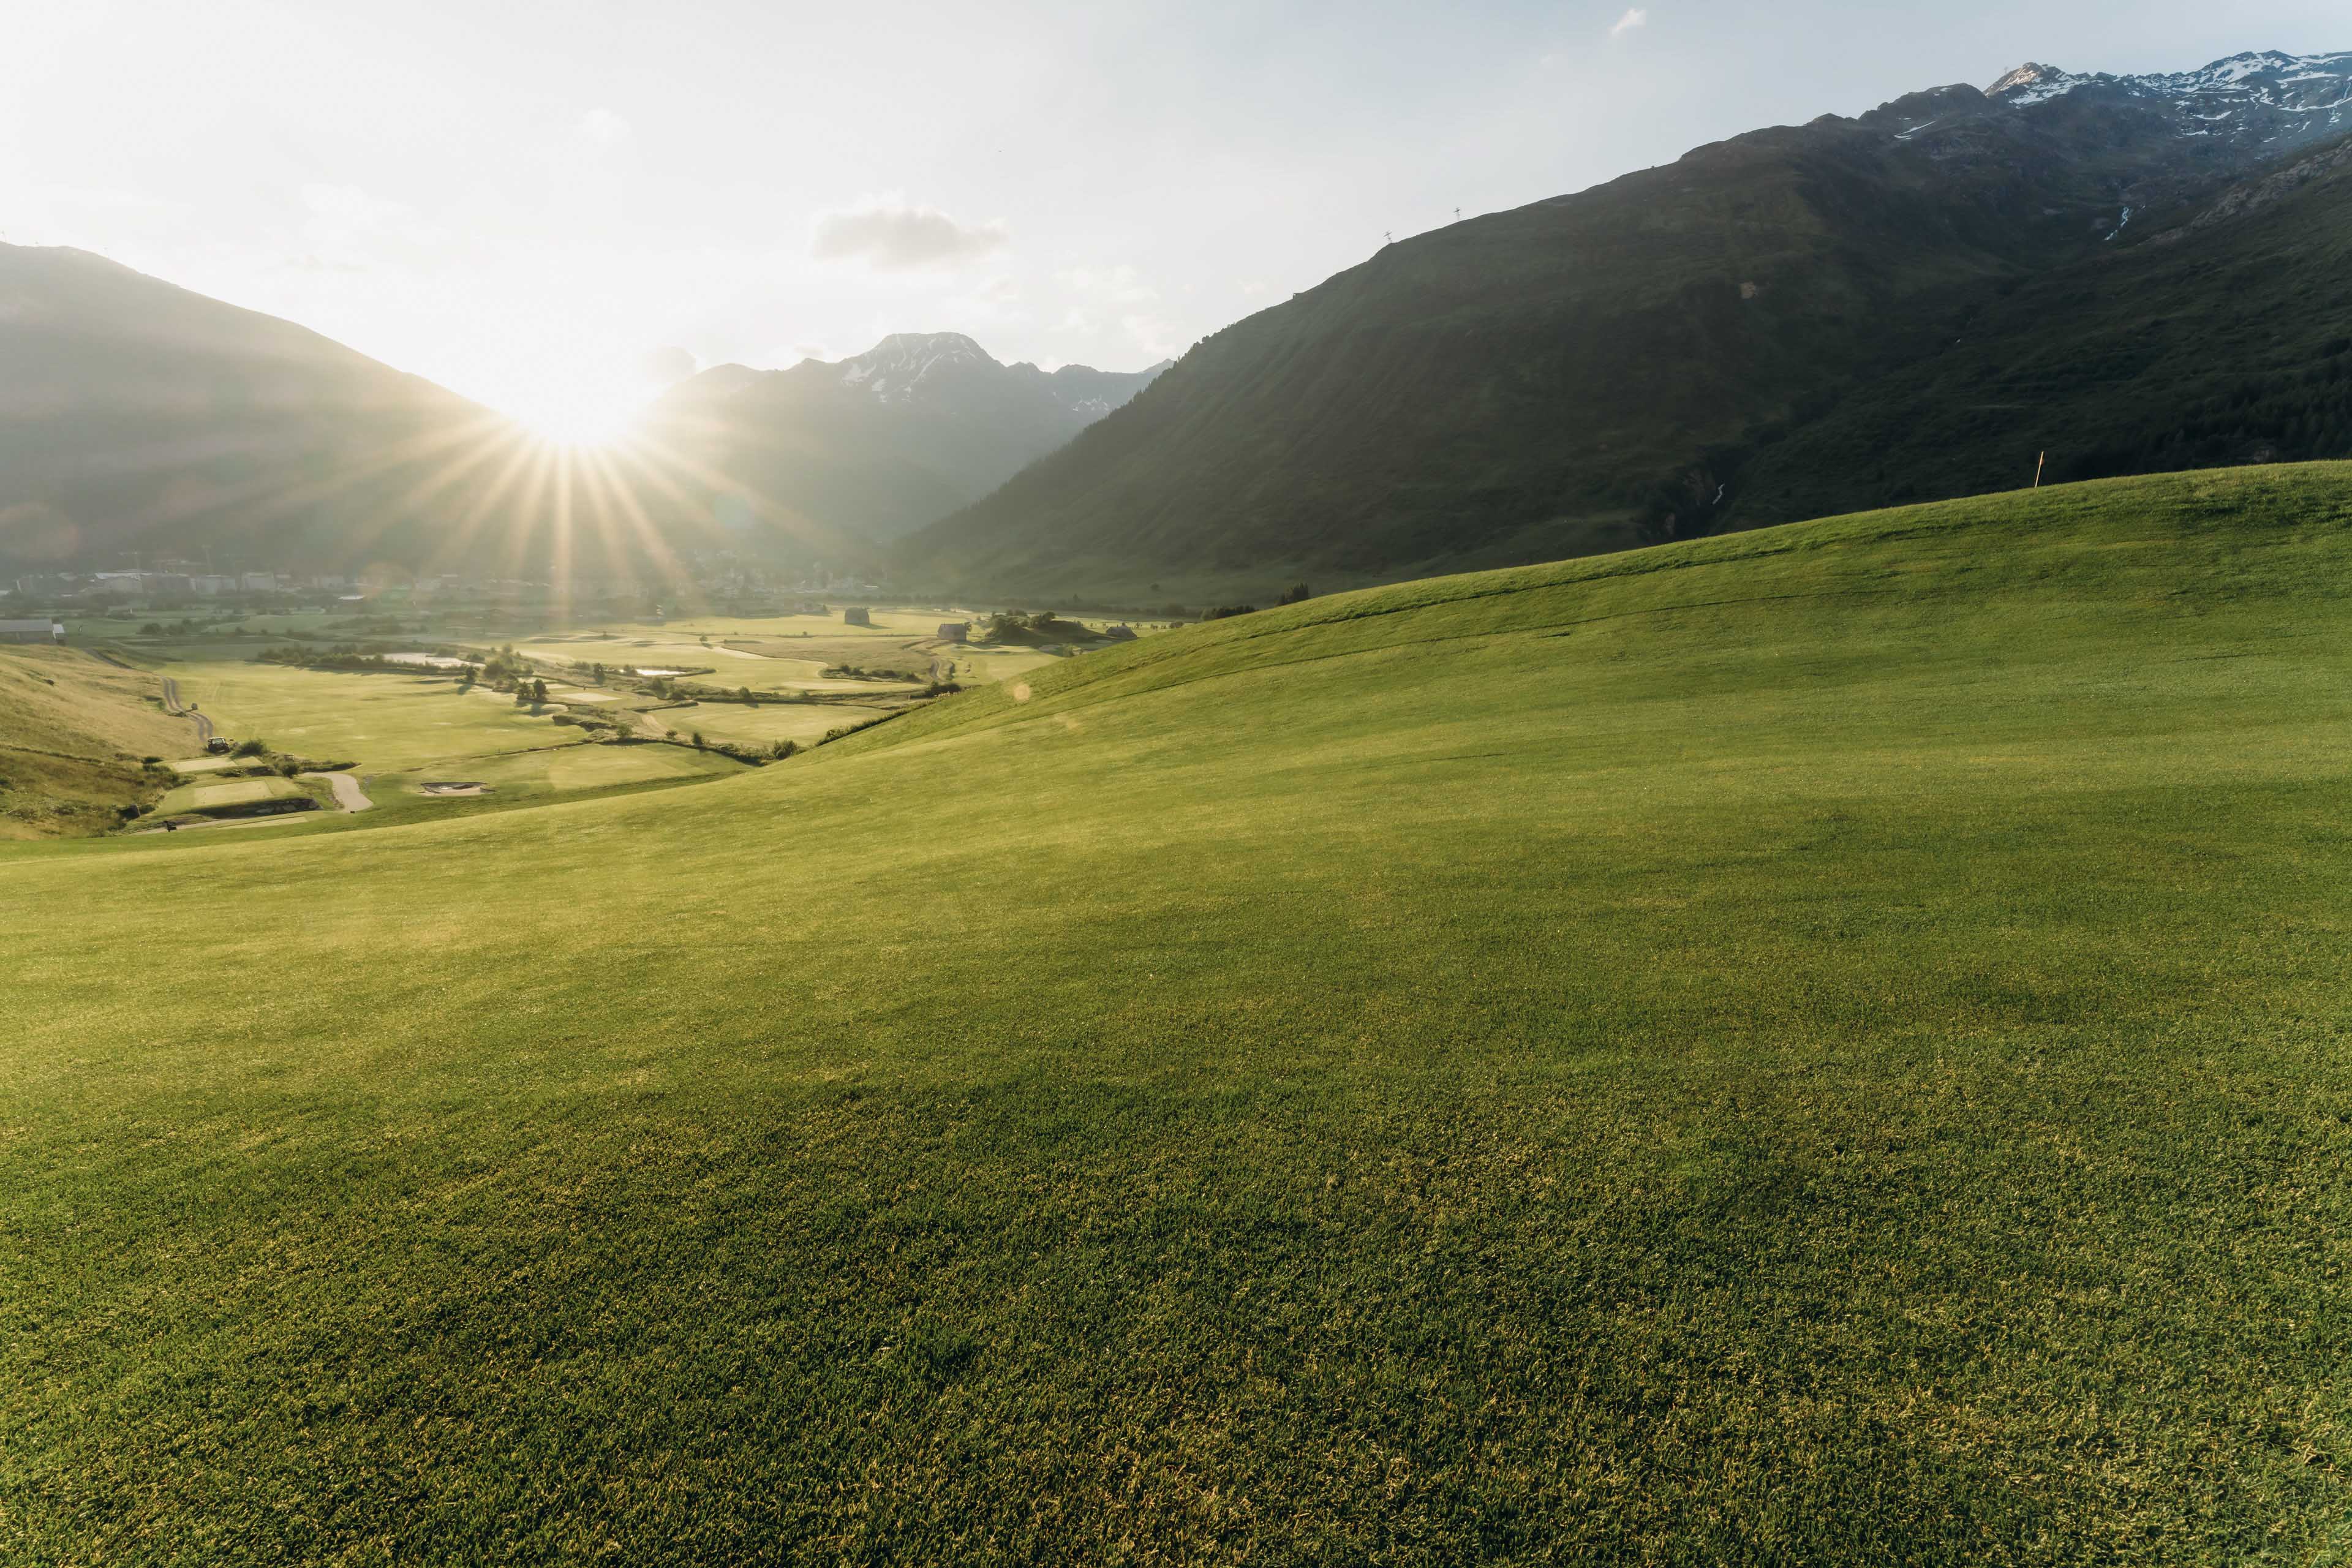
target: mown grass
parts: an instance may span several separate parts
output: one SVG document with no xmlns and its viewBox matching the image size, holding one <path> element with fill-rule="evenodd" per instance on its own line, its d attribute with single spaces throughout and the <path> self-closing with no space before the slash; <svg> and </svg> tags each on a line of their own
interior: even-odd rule
<svg viewBox="0 0 2352 1568">
<path fill-rule="evenodd" d="M 551 726 L 548 712 L 534 712 L 484 687 L 462 695 L 453 681 L 402 673 L 353 674 L 256 662 L 215 660 L 165 662 L 161 672 L 176 677 L 184 700 L 195 702 L 227 735 L 264 739 L 277 751 L 324 760 L 357 761 L 366 772 L 396 772 L 451 759 L 482 756 L 577 742 L 580 732 Z"/>
<path fill-rule="evenodd" d="M 657 723 L 683 736 L 701 732 L 709 741 L 763 745 L 788 739 L 804 745 L 823 739 L 830 731 L 873 719 L 886 710 L 853 704 L 772 702 L 749 706 L 737 703 L 699 702 L 679 707 L 667 707 L 651 715 Z"/>
<path fill-rule="evenodd" d="M 288 777 L 268 776 L 227 779 L 200 777 L 168 792 L 155 805 L 154 814 L 160 816 L 194 812 L 209 813 L 266 801 L 288 799 L 311 793 Z"/>
<path fill-rule="evenodd" d="M 2315 1563 L 2344 1553 L 2352 957 L 2352 468 L 2322 468 L 2104 485 L 1793 528 L 1601 561 L 1401 586 L 1150 638 L 916 712 L 788 764 L 693 790 L 292 840 L 0 851 L 0 992 L 17 1005 L 0 1058 L 0 1555 L 37 1562 L 388 1561 L 884 1562 Z M 153 933 L 193 899 L 236 918 L 173 928 L 167 965 Z"/>
</svg>

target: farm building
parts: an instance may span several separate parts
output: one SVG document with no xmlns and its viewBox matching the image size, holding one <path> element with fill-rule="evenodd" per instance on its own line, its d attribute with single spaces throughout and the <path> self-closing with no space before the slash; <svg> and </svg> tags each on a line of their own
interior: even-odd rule
<svg viewBox="0 0 2352 1568">
<path fill-rule="evenodd" d="M 844 621 L 845 625 L 869 626 L 873 625 L 868 608 L 846 608 L 844 613 Z"/>
<path fill-rule="evenodd" d="M 63 625 L 43 618 L 0 620 L 0 643 L 47 643 L 62 641 L 65 629 Z"/>
<path fill-rule="evenodd" d="M 970 622 L 950 622 L 940 624 L 936 635 L 939 640 L 961 645 L 969 640 Z"/>
<path fill-rule="evenodd" d="M 1138 635 L 1130 626 L 1121 624 L 1107 627 L 1104 631 L 1103 635 L 1107 640 L 1117 642 L 1135 640 Z"/>
</svg>

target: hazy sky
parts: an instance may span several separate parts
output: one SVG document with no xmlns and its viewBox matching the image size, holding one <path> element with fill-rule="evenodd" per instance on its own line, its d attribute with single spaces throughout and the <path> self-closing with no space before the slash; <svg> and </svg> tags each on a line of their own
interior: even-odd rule
<svg viewBox="0 0 2352 1568">
<path fill-rule="evenodd" d="M 2180 69 L 2243 49 L 2352 50 L 2352 16 L 2338 0 L 1996 0 L 1929 7 L 1877 0 L 1584 0 L 1003 3 L 541 0 L 11 1 L 0 65 L 0 239 L 79 245 L 215 296 L 297 320 L 383 360 L 519 411 L 642 396 L 647 355 L 665 347 L 769 366 L 857 352 L 888 331 L 966 331 L 1002 358 L 1139 368 L 1413 231 L 1579 188 L 1751 127 L 1862 110 L 1914 88 L 1991 79 L 2029 58 L 2076 69 Z"/>
</svg>

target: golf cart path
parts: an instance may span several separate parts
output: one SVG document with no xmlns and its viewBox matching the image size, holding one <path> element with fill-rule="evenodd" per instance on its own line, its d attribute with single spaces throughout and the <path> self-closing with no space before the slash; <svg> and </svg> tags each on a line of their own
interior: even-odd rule
<svg viewBox="0 0 2352 1568">
<path fill-rule="evenodd" d="M 321 773 L 312 773 L 302 774 L 304 778 L 320 779 L 328 783 L 338 805 L 347 813 L 356 813 L 372 809 L 374 803 L 363 793 L 355 774 L 345 772 Z"/>
<path fill-rule="evenodd" d="M 197 739 L 200 745 L 206 744 L 214 738 L 215 729 L 210 717 L 193 708 L 183 705 L 175 679 L 164 675 L 162 679 L 163 706 L 169 713 L 192 719 L 197 729 Z"/>
</svg>

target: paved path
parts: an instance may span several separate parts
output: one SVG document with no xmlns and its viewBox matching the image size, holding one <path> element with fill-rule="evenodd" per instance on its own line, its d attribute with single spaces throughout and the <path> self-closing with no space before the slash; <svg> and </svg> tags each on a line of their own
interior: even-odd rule
<svg viewBox="0 0 2352 1568">
<path fill-rule="evenodd" d="M 200 744 L 208 744 L 215 735 L 215 728 L 210 718 L 193 707 L 183 705 L 175 679 L 162 677 L 163 700 L 168 713 L 191 718 L 197 729 L 197 738 Z"/>
<path fill-rule="evenodd" d="M 372 809 L 374 803 L 362 792 L 357 776 L 350 773 L 313 773 L 301 775 L 306 778 L 321 779 L 329 784 L 337 803 L 346 813 L 356 813 Z"/>
</svg>

